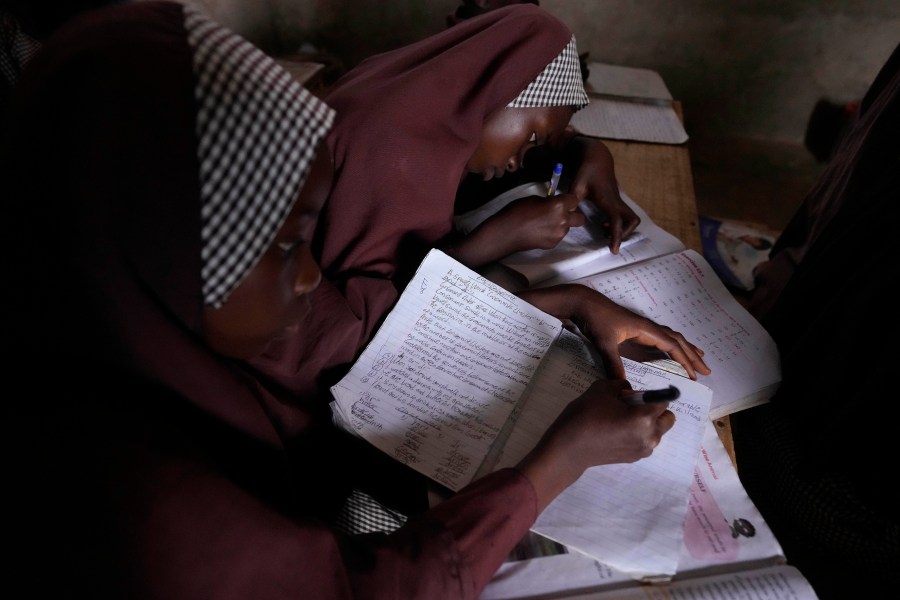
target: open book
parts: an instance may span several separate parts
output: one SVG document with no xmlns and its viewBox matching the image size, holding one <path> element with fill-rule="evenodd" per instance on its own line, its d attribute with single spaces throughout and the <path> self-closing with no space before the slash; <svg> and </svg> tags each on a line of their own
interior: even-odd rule
<svg viewBox="0 0 900 600">
<path fill-rule="evenodd" d="M 782 548 L 744 489 L 712 422 L 707 422 L 690 489 L 689 507 L 683 523 L 683 537 L 676 574 L 671 580 L 655 582 L 651 585 L 640 585 L 625 573 L 532 533 L 522 541 L 508 561 L 503 564 L 482 594 L 482 600 L 516 600 L 524 598 L 633 598 L 637 600 L 679 598 L 702 600 L 773 600 L 814 600 L 817 596 L 800 572 L 786 564 Z"/>
<path fill-rule="evenodd" d="M 723 575 L 712 575 L 694 579 L 674 581 L 664 586 L 657 587 L 631 588 L 581 595 L 566 596 L 567 600 L 671 600 L 676 598 L 680 600 L 792 600 L 817 600 L 818 596 L 800 571 L 789 565 L 779 565 L 743 572 L 739 572 Z"/>
<path fill-rule="evenodd" d="M 642 219 L 638 228 L 622 245 L 618 256 L 608 250 L 608 240 L 593 227 L 572 228 L 557 248 L 516 253 L 502 260 L 500 266 L 484 270 L 485 276 L 510 290 L 570 282 L 592 287 L 623 306 L 680 332 L 706 352 L 704 359 L 713 372 L 700 380 L 714 391 L 709 417 L 715 419 L 769 401 L 781 382 L 779 352 L 773 339 L 752 315 L 738 302 L 703 256 L 686 248 L 679 240 L 655 224 L 635 202 L 622 192 L 622 197 Z M 462 231 L 469 230 L 514 199 L 533 193 L 533 189 L 547 189 L 541 182 L 515 188 L 456 220 Z M 635 359 L 685 374 L 679 365 L 663 356 L 645 355 L 631 355 Z"/>
<path fill-rule="evenodd" d="M 380 329 L 347 375 L 332 388 L 335 422 L 454 492 L 484 473 L 516 464 L 534 445 L 563 408 L 603 374 L 600 361 L 580 335 L 566 329 L 558 319 L 543 312 L 438 251 L 431 250 Z M 626 360 L 629 381 L 636 390 L 676 386 L 682 394 L 669 406 L 678 419 L 650 457 L 633 463 L 592 467 L 542 513 L 532 530 L 616 568 L 634 578 L 669 577 L 676 571 L 690 486 L 712 395 L 708 387 L 663 369 Z"/>
<path fill-rule="evenodd" d="M 713 390 L 713 399 L 708 417 L 714 419 L 767 402 L 773 396 L 781 381 L 779 353 L 775 342 L 761 325 L 728 291 L 708 262 L 694 250 L 685 250 L 677 253 L 661 256 L 611 271 L 596 274 L 573 282 L 594 288 L 619 304 L 682 333 L 689 340 L 705 351 L 704 360 L 713 372 L 709 375 L 699 380 Z M 681 366 L 666 358 L 655 360 L 646 356 L 646 362 L 681 372 Z"/>
</svg>

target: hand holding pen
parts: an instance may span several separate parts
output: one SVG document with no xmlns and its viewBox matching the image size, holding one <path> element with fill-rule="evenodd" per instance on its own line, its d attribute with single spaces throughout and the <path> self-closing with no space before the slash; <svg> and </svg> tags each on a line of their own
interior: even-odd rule
<svg viewBox="0 0 900 600">
<path fill-rule="evenodd" d="M 546 431 L 534 449 L 519 464 L 517 468 L 534 483 L 539 504 L 546 504 L 566 487 L 575 481 L 590 467 L 609 464 L 630 463 L 650 456 L 666 434 L 675 424 L 675 414 L 662 402 L 648 404 L 640 408 L 626 406 L 622 401 L 623 396 L 634 393 L 626 379 L 597 379 L 583 393 L 569 402 Z"/>
<path fill-rule="evenodd" d="M 623 402 L 629 405 L 639 405 L 674 401 L 680 397 L 680 389 L 670 384 L 667 388 L 652 390 L 626 390 L 622 398 Z"/>
</svg>

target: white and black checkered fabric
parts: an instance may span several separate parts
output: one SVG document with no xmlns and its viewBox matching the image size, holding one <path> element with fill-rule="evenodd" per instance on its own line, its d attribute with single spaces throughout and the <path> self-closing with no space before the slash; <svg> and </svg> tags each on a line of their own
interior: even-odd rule
<svg viewBox="0 0 900 600">
<path fill-rule="evenodd" d="M 17 20 L 0 9 L 0 74 L 7 82 L 10 87 L 14 86 L 17 82 L 25 65 L 40 48 L 40 43 L 25 33 Z"/>
<path fill-rule="evenodd" d="M 589 100 L 584 88 L 574 34 L 563 50 L 514 100 L 506 106 L 511 107 L 575 106 L 577 111 L 588 104 Z"/>
<path fill-rule="evenodd" d="M 389 533 L 401 527 L 406 521 L 407 517 L 399 512 L 389 509 L 364 492 L 354 489 L 342 508 L 335 521 L 335 528 L 344 533 L 352 535 L 379 532 Z"/>
<path fill-rule="evenodd" d="M 208 18 L 194 8 L 185 5 L 185 21 L 196 79 L 195 95 L 198 105 L 197 128 L 202 204 L 202 274 L 204 303 L 219 308 L 270 244 L 294 203 L 306 177 L 318 143 L 331 127 L 335 112 L 297 83 L 290 74 L 253 45 Z"/>
</svg>

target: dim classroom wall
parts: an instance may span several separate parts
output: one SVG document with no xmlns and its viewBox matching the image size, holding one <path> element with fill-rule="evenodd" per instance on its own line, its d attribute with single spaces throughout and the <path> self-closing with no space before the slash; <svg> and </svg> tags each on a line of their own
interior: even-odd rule
<svg viewBox="0 0 900 600">
<path fill-rule="evenodd" d="M 654 69 L 661 74 L 675 97 L 683 102 L 686 127 L 691 136 L 721 137 L 734 136 L 801 144 L 809 114 L 820 97 L 841 103 L 859 99 L 895 46 L 900 42 L 900 0 L 811 1 L 681 0 L 541 0 L 540 5 L 573 28 L 581 52 L 589 51 L 589 60 Z M 460 1 L 436 0 L 186 0 L 204 7 L 220 20 L 274 54 L 290 53 L 306 42 L 339 59 L 341 65 L 348 68 L 366 56 L 411 42 L 446 28 L 445 16 L 456 9 Z"/>
</svg>

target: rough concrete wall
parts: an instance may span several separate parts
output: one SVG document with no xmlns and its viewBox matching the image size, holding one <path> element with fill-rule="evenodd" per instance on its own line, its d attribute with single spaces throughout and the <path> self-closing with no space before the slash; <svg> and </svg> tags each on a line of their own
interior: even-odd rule
<svg viewBox="0 0 900 600">
<path fill-rule="evenodd" d="M 543 0 L 541 4 L 570 25 L 576 33 L 580 50 L 589 52 L 593 60 L 653 68 L 661 73 L 675 96 L 684 102 L 688 130 L 695 134 L 716 136 L 730 134 L 797 143 L 801 142 L 809 114 L 819 97 L 841 102 L 859 99 L 900 39 L 900 2 L 893 0 L 870 1 L 748 0 L 714 1 L 688 0 L 677 3 L 664 0 Z"/>
<path fill-rule="evenodd" d="M 592 60 L 659 70 L 675 97 L 684 103 L 686 127 L 692 136 L 742 136 L 800 144 L 811 109 L 820 97 L 842 102 L 859 98 L 900 39 L 900 1 L 896 0 L 631 0 L 542 0 L 540 5 L 566 22 L 575 32 L 581 52 L 588 51 Z M 457 0 L 187 0 L 206 5 L 266 49 L 278 53 L 292 52 L 306 41 L 336 57 L 346 68 L 371 54 L 406 44 L 445 28 L 445 16 L 461 5 Z"/>
<path fill-rule="evenodd" d="M 290 52 L 308 43 L 329 54 L 346 69 L 351 67 L 367 56 L 407 44 L 439 31 L 445 27 L 444 13 L 455 8 L 455 3 L 442 0 L 270 0 L 275 5 L 274 22 L 278 45 L 285 52 Z"/>
</svg>

